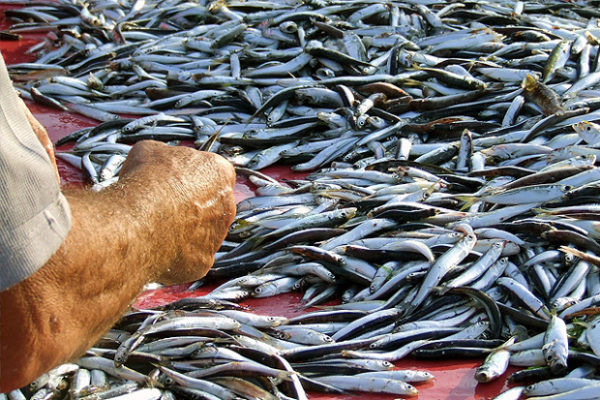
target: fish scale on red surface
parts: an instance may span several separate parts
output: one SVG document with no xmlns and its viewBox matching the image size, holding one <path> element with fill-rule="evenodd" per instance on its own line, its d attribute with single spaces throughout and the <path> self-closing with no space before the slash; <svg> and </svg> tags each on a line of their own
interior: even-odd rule
<svg viewBox="0 0 600 400">
<path fill-rule="evenodd" d="M 490 383 L 478 384 L 474 378 L 475 370 L 483 360 L 468 360 L 434 361 L 413 360 L 409 358 L 395 363 L 397 369 L 416 369 L 430 371 L 436 378 L 431 382 L 416 385 L 419 391 L 417 399 L 440 400 L 450 400 L 491 399 L 509 386 L 504 378 L 517 369 L 511 366 L 502 379 Z M 46 128 L 53 142 L 78 129 L 97 124 L 93 120 L 76 114 L 54 110 L 42 105 L 27 103 L 33 113 Z M 266 315 L 279 315 L 288 317 L 308 312 L 297 308 L 301 297 L 297 292 L 266 299 L 248 299 L 240 303 L 256 313 Z M 187 285 L 178 285 L 171 287 L 153 290 L 141 294 L 133 306 L 141 308 L 157 306 L 183 298 L 206 294 L 212 286 L 208 286 L 192 291 L 187 291 Z M 26 35 L 19 41 L 0 41 L 0 49 L 7 64 L 30 61 L 34 57 L 26 56 L 25 51 L 44 36 L 32 34 Z M 393 395 L 355 393 L 342 396 L 318 393 L 310 393 L 310 400 L 338 400 L 360 398 L 364 400 L 389 400 L 398 398 Z M 85 180 L 80 171 L 58 159 L 57 162 L 63 185 L 85 185 Z M 287 166 L 276 165 L 262 171 L 277 179 L 296 178 L 300 175 L 291 171 Z M 239 176 L 235 190 L 236 200 L 240 201 L 253 195 L 252 186 L 247 179 Z M 5 29 L 8 25 L 2 13 L 0 17 L 0 29 Z M 68 149 L 71 145 L 64 145 L 58 148 L 62 150 Z M 8 7 L 0 7 L 0 13 Z"/>
</svg>

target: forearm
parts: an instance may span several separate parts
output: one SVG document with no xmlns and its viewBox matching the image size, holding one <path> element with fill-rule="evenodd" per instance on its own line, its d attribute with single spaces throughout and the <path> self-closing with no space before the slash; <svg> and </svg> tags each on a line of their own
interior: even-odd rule
<svg viewBox="0 0 600 400">
<path fill-rule="evenodd" d="M 172 147 L 152 141 L 135 144 L 122 168 L 119 183 L 99 193 L 78 190 L 65 192 L 71 208 L 72 227 L 64 243 L 45 265 L 30 277 L 0 294 L 0 392 L 23 386 L 57 364 L 70 360 L 80 355 L 117 321 L 148 281 L 157 281 L 169 284 L 188 282 L 204 276 L 212 264 L 215 253 L 226 235 L 235 213 L 233 190 L 235 175 L 232 165 L 220 156 L 183 147 Z"/>
<path fill-rule="evenodd" d="M 148 281 L 153 277 L 153 263 L 164 262 L 154 250 L 155 245 L 151 228 L 153 215 L 144 215 L 145 211 L 139 200 L 131 199 L 127 191 L 112 190 L 105 193 L 95 194 L 79 190 L 65 193 L 71 206 L 73 225 L 67 238 L 59 250 L 41 269 L 24 281 L 10 289 L 0 293 L 0 392 L 24 385 L 53 366 L 79 356 L 116 322 Z"/>
</svg>

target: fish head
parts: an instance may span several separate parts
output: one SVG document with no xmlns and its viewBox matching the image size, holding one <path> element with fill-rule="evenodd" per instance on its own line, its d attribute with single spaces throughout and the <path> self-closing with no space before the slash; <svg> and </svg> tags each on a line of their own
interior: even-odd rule
<svg viewBox="0 0 600 400">
<path fill-rule="evenodd" d="M 324 342 L 327 343 L 332 343 L 334 342 L 333 338 L 329 337 L 331 336 L 326 335 L 322 335 L 321 337 Z"/>
<path fill-rule="evenodd" d="M 508 241 L 509 240 L 499 240 L 501 241 L 497 241 L 492 244 L 492 247 L 496 249 L 502 249 L 507 245 Z"/>
<path fill-rule="evenodd" d="M 340 213 L 341 217 L 342 217 L 346 219 L 350 219 L 354 217 L 356 215 L 357 209 L 356 207 L 350 207 L 344 210 Z"/>
<path fill-rule="evenodd" d="M 569 297 L 562 297 L 555 299 L 552 303 L 552 308 L 559 312 L 577 303 L 577 300 L 573 298 Z"/>
<path fill-rule="evenodd" d="M 478 369 L 475 374 L 475 378 L 477 382 L 484 383 L 489 382 L 492 378 L 492 376 L 488 370 L 484 369 Z"/>
<path fill-rule="evenodd" d="M 289 340 L 290 338 L 290 334 L 286 332 L 277 330 L 272 330 L 271 333 L 273 336 L 279 339 L 284 340 Z"/>
<path fill-rule="evenodd" d="M 600 142 L 600 125 L 587 121 L 581 121 L 571 125 L 574 130 L 583 140 L 589 144 L 595 144 Z"/>
<path fill-rule="evenodd" d="M 550 341 L 542 346 L 542 349 L 546 363 L 550 367 L 552 371 L 559 371 L 567 367 L 566 362 L 566 354 L 563 354 L 561 343 L 557 339 L 553 339 L 555 340 Z"/>
<path fill-rule="evenodd" d="M 161 387 L 168 388 L 177 385 L 176 381 L 161 370 L 163 372 L 156 378 L 155 379 L 155 384 L 157 384 L 161 386 Z"/>
<path fill-rule="evenodd" d="M 367 120 L 367 115 L 364 114 L 359 116 L 356 119 L 356 127 L 359 129 L 361 129 L 365 127 Z"/>
</svg>

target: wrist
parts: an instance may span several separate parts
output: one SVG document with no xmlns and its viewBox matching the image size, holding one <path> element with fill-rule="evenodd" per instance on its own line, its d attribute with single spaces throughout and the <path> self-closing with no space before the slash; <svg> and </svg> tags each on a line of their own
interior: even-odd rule
<svg viewBox="0 0 600 400">
<path fill-rule="evenodd" d="M 128 190 L 129 185 L 120 182 L 99 192 L 78 189 L 64 190 L 64 194 L 67 198 L 71 208 L 73 225 L 71 233 L 67 238 L 68 249 L 72 252 L 79 252 L 84 257 L 96 257 L 87 261 L 90 264 L 94 264 L 100 255 L 89 249 L 92 247 L 113 256 L 118 263 L 117 267 L 121 275 L 123 270 L 135 272 L 132 283 L 142 287 L 154 278 L 154 265 L 158 258 L 150 251 L 158 240 L 151 230 L 152 222 L 156 220 L 151 214 L 156 212 L 142 197 L 143 192 L 140 191 L 135 195 Z M 77 259 L 77 254 L 67 254 L 62 258 L 66 260 Z"/>
</svg>

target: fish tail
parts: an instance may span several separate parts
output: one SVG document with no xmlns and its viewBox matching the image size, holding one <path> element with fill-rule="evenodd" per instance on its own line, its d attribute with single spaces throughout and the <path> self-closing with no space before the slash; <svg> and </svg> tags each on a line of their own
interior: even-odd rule
<svg viewBox="0 0 600 400">
<path fill-rule="evenodd" d="M 464 202 L 464 204 L 460 209 L 460 211 L 464 211 L 468 209 L 477 201 L 477 197 L 469 195 L 460 195 L 454 197 L 460 201 Z"/>
<path fill-rule="evenodd" d="M 530 91 L 534 89 L 539 81 L 533 75 L 529 74 L 527 74 L 523 80 L 522 82 L 522 86 L 526 91 Z"/>
</svg>

